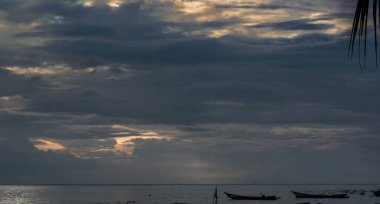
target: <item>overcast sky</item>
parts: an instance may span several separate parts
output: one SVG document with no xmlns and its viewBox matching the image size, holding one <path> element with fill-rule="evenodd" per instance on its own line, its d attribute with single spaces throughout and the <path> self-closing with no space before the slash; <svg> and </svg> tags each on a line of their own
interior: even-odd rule
<svg viewBox="0 0 380 204">
<path fill-rule="evenodd" d="M 356 1 L 336 0 L 133 0 L 0 0 L 0 118 L 0 183 L 268 183 L 380 183 L 380 125 L 380 73 L 373 67 L 372 46 L 369 46 L 368 70 L 362 74 L 356 57 L 352 63 L 347 57 L 350 29 Z"/>
</svg>

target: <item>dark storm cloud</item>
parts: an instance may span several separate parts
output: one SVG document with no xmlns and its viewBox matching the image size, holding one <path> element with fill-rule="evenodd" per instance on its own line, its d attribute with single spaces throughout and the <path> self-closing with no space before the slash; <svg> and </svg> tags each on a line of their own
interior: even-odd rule
<svg viewBox="0 0 380 204">
<path fill-rule="evenodd" d="M 49 41 L 41 46 L 30 46 L 26 48 L 28 53 L 21 54 L 22 58 L 34 65 L 44 62 L 70 64 L 78 67 L 93 66 L 99 64 L 107 64 L 117 62 L 125 63 L 146 61 L 145 58 L 154 58 L 151 60 L 164 60 L 169 57 L 162 57 L 158 54 L 166 51 L 159 49 L 169 43 L 167 50 L 170 49 L 170 43 L 173 41 L 175 47 L 176 38 L 183 38 L 178 35 L 167 34 L 163 34 L 164 26 L 171 25 L 158 20 L 144 13 L 140 3 L 133 3 L 122 7 L 115 11 L 106 6 L 90 8 L 86 8 L 78 4 L 71 4 L 61 1 L 54 2 L 41 0 L 26 4 L 23 8 L 14 7 L 12 12 L 8 13 L 9 21 L 23 22 L 27 22 L 31 23 L 36 21 L 40 23 L 36 28 L 29 30 L 19 32 L 13 35 L 20 40 L 27 40 L 30 38 L 47 38 Z M 23 13 L 23 15 L 14 15 L 12 13 Z M 36 56 L 30 55 L 36 52 Z M 198 49 L 194 46 L 193 50 Z"/>
<path fill-rule="evenodd" d="M 0 96 L 5 96 L 23 94 L 27 94 L 35 91 L 41 87 L 44 86 L 50 86 L 42 81 L 41 81 L 40 77 L 36 76 L 34 77 L 26 78 L 12 74 L 10 71 L 2 69 L 0 72 L 0 86 L 3 87 L 7 87 L 5 88 L 0 90 Z"/>
<path fill-rule="evenodd" d="M 278 10 L 284 9 L 297 10 L 301 10 L 305 11 L 306 10 L 312 11 L 317 9 L 314 9 L 306 7 L 288 6 L 284 5 L 266 4 L 259 4 L 259 5 L 252 6 L 254 5 L 226 5 L 216 6 L 216 8 L 223 9 L 259 9 Z"/>
<path fill-rule="evenodd" d="M 306 19 L 302 19 L 289 21 L 276 23 L 266 24 L 260 24 L 252 27 L 263 28 L 261 27 L 266 27 L 273 28 L 281 30 L 321 30 L 333 27 L 332 25 L 326 24 L 313 23 L 313 22 L 323 20 L 330 20 L 325 18 L 326 19 L 312 19 L 314 20 Z"/>
<path fill-rule="evenodd" d="M 131 3 L 115 10 L 107 6 L 97 7 L 84 7 L 79 4 L 70 4 L 64 1 L 53 1 L 38 0 L 33 3 L 27 4 L 23 7 L 16 7 L 14 13 L 24 13 L 25 16 L 17 16 L 21 22 L 31 22 L 36 21 L 40 23 L 34 30 L 37 33 L 21 33 L 17 36 L 39 36 L 38 34 L 54 36 L 80 37 L 92 34 L 112 40 L 117 41 L 121 38 L 126 40 L 131 39 L 136 40 L 141 39 L 148 40 L 149 38 L 166 37 L 162 32 L 161 27 L 167 23 L 160 21 L 149 15 L 146 15 L 141 3 Z M 13 21 L 12 17 L 17 17 L 8 12 L 9 20 Z M 117 29 L 117 36 L 114 35 Z"/>
<path fill-rule="evenodd" d="M 62 36 L 71 37 L 111 37 L 115 35 L 115 31 L 112 27 L 93 25 L 87 25 L 75 24 L 73 25 L 68 25 L 64 27 L 62 26 L 46 26 L 41 28 L 40 27 L 41 31 L 27 32 L 21 33 L 14 35 L 17 37 L 32 37 L 51 36 L 60 37 L 58 36 L 64 37 Z"/>
<path fill-rule="evenodd" d="M 72 42 L 62 41 L 53 41 L 48 45 L 40 48 L 55 55 L 53 56 L 59 58 L 56 60 L 67 60 L 77 62 L 85 61 L 88 59 L 94 58 L 108 63 L 112 62 L 132 64 L 148 64 L 152 63 L 169 64 L 188 64 L 211 63 L 218 61 L 240 60 L 246 58 L 247 60 L 250 53 L 244 53 L 244 47 L 239 47 L 229 46 L 224 43 L 217 40 L 201 39 L 186 39 L 182 40 L 165 40 L 138 42 L 122 42 L 110 41 L 88 40 L 81 40 Z M 59 52 L 63 55 L 58 55 L 54 52 Z M 228 46 L 229 50 L 226 49 Z"/>
<path fill-rule="evenodd" d="M 356 82 L 355 86 L 346 83 L 351 71 L 332 67 L 336 63 L 350 65 L 335 49 L 345 49 L 341 47 L 336 48 L 336 43 L 310 48 L 299 48 L 287 49 L 287 54 L 281 51 L 258 54 L 254 50 L 251 55 L 243 55 L 238 57 L 247 63 L 240 63 L 229 58 L 229 65 L 212 65 L 211 60 L 205 65 L 191 65 L 156 67 L 150 67 L 143 72 L 125 79 L 115 80 L 99 80 L 96 73 L 90 78 L 79 79 L 75 84 L 88 84 L 87 89 L 72 89 L 44 92 L 35 92 L 29 107 L 30 110 L 40 112 L 82 113 L 89 114 L 94 113 L 111 117 L 130 117 L 149 122 L 189 123 L 206 122 L 223 122 L 276 121 L 280 122 L 291 121 L 300 121 L 312 123 L 319 123 L 325 121 L 336 123 L 347 123 L 346 115 L 339 109 L 352 111 L 358 109 L 377 112 L 376 104 L 377 76 L 371 81 Z M 361 95 L 372 93 L 375 100 L 367 101 L 365 106 L 358 105 L 365 102 L 365 98 Z M 295 102 L 304 107 L 305 113 L 291 112 L 299 106 Z M 265 111 L 275 110 L 281 113 L 275 117 Z M 318 59 L 327 54 L 333 58 L 322 61 Z M 365 93 L 361 93 L 361 85 L 369 86 Z M 353 68 L 351 73 L 355 75 L 360 72 L 357 68 Z M 117 76 L 121 73 L 107 73 L 107 75 Z M 332 114 L 322 113 L 325 108 Z M 136 69 L 140 66 L 134 65 L 129 69 Z M 313 78 L 319 70 L 318 78 Z M 282 59 L 277 62 L 271 59 Z M 328 87 L 336 87 L 334 90 Z M 353 123 L 361 121 L 353 120 Z M 314 116 L 309 118 L 310 113 Z"/>
<path fill-rule="evenodd" d="M 85 8 L 78 4 L 72 4 L 65 2 L 55 2 L 39 0 L 28 4 L 21 8 L 11 7 L 17 12 L 23 13 L 26 17 L 18 16 L 28 22 L 37 21 L 43 23 L 31 31 L 26 31 L 14 34 L 22 40 L 31 37 L 46 37 L 52 39 L 42 46 L 29 48 L 29 52 L 37 52 L 39 56 L 36 61 L 52 61 L 56 63 L 70 63 L 77 67 L 93 66 L 97 64 L 107 64 L 115 62 L 124 63 L 165 63 L 185 64 L 192 63 L 204 63 L 225 60 L 253 60 L 252 53 L 247 53 L 244 47 L 231 44 L 218 40 L 202 39 L 196 38 L 185 39 L 182 35 L 165 33 L 166 27 L 173 26 L 186 27 L 186 29 L 219 28 L 238 23 L 242 20 L 234 19 L 227 21 L 215 21 L 204 23 L 185 24 L 164 22 L 147 15 L 149 11 L 143 8 L 142 3 L 134 3 L 123 6 L 115 11 L 107 7 Z M 303 19 L 293 21 L 269 24 L 262 24 L 254 27 L 269 27 L 282 30 L 319 30 L 328 29 L 332 25 L 324 24 L 311 24 L 314 20 Z M 298 37 L 307 43 L 318 38 L 303 36 Z M 273 43 L 272 39 L 265 41 L 258 39 L 255 43 Z M 290 44 L 286 39 L 279 39 L 274 41 Z M 329 36 L 320 34 L 320 37 L 329 40 Z M 36 56 L 24 56 L 30 60 Z M 50 13 L 42 12 L 45 8 Z M 101 21 L 102 26 L 96 24 Z M 17 15 L 8 15 L 12 18 Z M 295 38 L 297 42 L 302 41 Z M 239 41 L 237 38 L 230 38 Z"/>
<path fill-rule="evenodd" d="M 62 1 L 34 0 L 28 1 L 27 2 L 19 0 L 11 1 L 3 0 L 0 2 L 1 6 L 2 4 L 1 9 L 5 11 L 6 20 L 13 22 L 32 22 L 38 20 L 49 20 L 48 17 L 60 16 L 71 17 L 72 19 L 76 18 L 80 19 L 81 16 L 88 14 L 88 10 L 82 6 L 75 3 L 78 2 L 74 0 Z"/>
<path fill-rule="evenodd" d="M 378 182 L 377 173 L 380 168 L 378 160 L 378 124 L 380 110 L 378 106 L 379 74 L 370 72 L 361 76 L 359 67 L 345 58 L 348 32 L 343 28 L 335 29 L 336 22 L 345 21 L 352 5 L 343 1 L 277 1 L 264 5 L 217 5 L 208 10 L 216 15 L 234 9 L 243 9 L 242 14 L 226 19 L 196 20 L 208 17 L 205 13 L 185 14 L 172 3 L 136 1 L 112 8 L 104 4 L 88 7 L 73 1 L 34 0 L 30 1 L 0 1 L 7 25 L 18 25 L 18 30 L 3 33 L 7 40 L 0 49 L 0 85 L 5 88 L 0 91 L 0 139 L 0 180 L 6 183 L 73 182 L 93 183 L 228 182 L 245 182 L 250 179 L 259 182 L 346 182 L 349 175 L 351 182 Z M 39 152 L 34 145 L 39 137 L 67 147 L 64 151 Z M 125 148 L 133 146 L 133 156 L 117 150 L 115 137 L 132 137 L 138 137 L 121 146 Z M 292 17 L 273 22 L 273 10 L 283 12 Z M 271 23 L 246 24 L 267 15 Z M 222 36 L 209 36 L 221 30 L 236 31 Z M 265 9 L 253 17 L 246 9 Z M 167 136 L 162 139 L 143 139 L 147 136 Z M 317 18 L 306 18 L 314 11 Z M 290 33 L 295 37 L 275 34 Z M 66 176 L 58 178 L 64 171 Z"/>
</svg>

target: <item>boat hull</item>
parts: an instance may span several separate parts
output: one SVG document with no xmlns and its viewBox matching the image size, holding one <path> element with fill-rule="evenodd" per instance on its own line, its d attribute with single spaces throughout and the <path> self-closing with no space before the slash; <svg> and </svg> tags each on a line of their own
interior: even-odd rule
<svg viewBox="0 0 380 204">
<path fill-rule="evenodd" d="M 266 195 L 258 196 L 246 196 L 233 194 L 225 192 L 223 192 L 227 195 L 226 196 L 234 200 L 276 200 L 280 198 L 281 197 L 273 196 L 264 196 Z"/>
<path fill-rule="evenodd" d="M 297 198 L 328 198 L 341 199 L 348 198 L 350 197 L 346 194 L 334 194 L 330 195 L 322 194 L 309 194 L 301 193 L 293 191 L 292 191 L 296 197 Z"/>
</svg>

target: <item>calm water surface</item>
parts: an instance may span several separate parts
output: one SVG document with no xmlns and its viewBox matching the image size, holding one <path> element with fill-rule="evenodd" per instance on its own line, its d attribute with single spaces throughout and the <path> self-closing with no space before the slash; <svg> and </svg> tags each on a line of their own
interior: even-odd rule
<svg viewBox="0 0 380 204">
<path fill-rule="evenodd" d="M 0 204 L 106 204 L 119 204 L 134 200 L 138 204 L 167 204 L 177 202 L 199 204 L 211 204 L 214 187 L 213 185 L 113 185 L 63 185 L 61 186 L 0 186 Z M 372 193 L 368 193 L 364 196 L 357 193 L 351 194 L 349 199 L 324 199 L 320 200 L 316 199 L 296 199 L 290 191 L 291 189 L 306 192 L 337 192 L 348 189 L 353 190 L 371 190 L 380 189 L 380 185 L 329 185 L 325 186 L 321 185 L 219 185 L 219 204 L 252 204 L 259 203 L 288 204 L 293 204 L 305 202 L 328 204 L 371 204 L 380 203 L 380 197 L 372 197 Z M 274 194 L 282 198 L 276 201 L 237 201 L 229 200 L 223 193 L 223 191 L 242 194 L 253 195 L 258 195 L 262 192 L 268 195 Z"/>
</svg>

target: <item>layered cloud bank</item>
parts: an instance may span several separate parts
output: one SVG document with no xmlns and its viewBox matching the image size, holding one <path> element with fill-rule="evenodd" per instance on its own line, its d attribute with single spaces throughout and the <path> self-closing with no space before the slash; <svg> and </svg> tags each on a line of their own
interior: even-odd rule
<svg viewBox="0 0 380 204">
<path fill-rule="evenodd" d="M 380 144 L 378 122 L 380 118 L 379 97 L 379 75 L 376 71 L 361 74 L 358 64 L 347 59 L 348 36 L 355 2 L 322 0 L 318 1 L 300 0 L 283 1 L 271 0 L 227 0 L 223 1 L 201 0 L 68 0 L 62 1 L 40 0 L 0 0 L 0 84 L 3 88 L 0 93 L 0 180 L 4 183 L 273 183 L 378 183 L 379 161 L 378 157 Z M 369 61 L 368 68 L 373 67 Z"/>
</svg>

